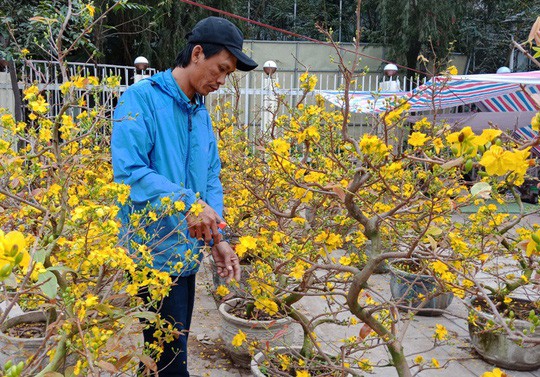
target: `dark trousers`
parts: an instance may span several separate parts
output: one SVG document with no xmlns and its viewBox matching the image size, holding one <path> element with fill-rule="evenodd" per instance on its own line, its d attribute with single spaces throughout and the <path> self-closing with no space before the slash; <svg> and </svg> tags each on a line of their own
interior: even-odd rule
<svg viewBox="0 0 540 377">
<path fill-rule="evenodd" d="M 167 297 L 165 297 L 159 310 L 161 317 L 174 325 L 177 330 L 183 332 L 180 336 L 172 342 L 164 344 L 164 350 L 157 364 L 160 377 L 189 377 L 187 358 L 187 350 L 188 332 L 190 327 L 194 303 L 195 293 L 195 274 L 187 277 L 172 277 L 177 282 L 172 287 Z M 153 342 L 153 335 L 154 329 L 151 325 L 148 329 L 144 330 L 144 338 L 145 342 Z"/>
</svg>

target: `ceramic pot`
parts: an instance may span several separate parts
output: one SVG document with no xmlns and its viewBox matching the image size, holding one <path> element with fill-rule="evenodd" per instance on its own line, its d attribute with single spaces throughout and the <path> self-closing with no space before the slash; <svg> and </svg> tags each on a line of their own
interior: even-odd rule
<svg viewBox="0 0 540 377">
<path fill-rule="evenodd" d="M 33 311 L 20 314 L 7 319 L 0 327 L 0 367 L 3 367 L 8 360 L 11 360 L 15 365 L 21 361 L 27 362 L 30 357 L 38 355 L 40 347 L 43 354 L 45 351 L 45 347 L 42 347 L 45 341 L 45 337 L 27 338 L 20 338 L 11 336 L 6 333 L 8 329 L 23 323 L 35 323 L 39 326 L 46 324 L 46 318 L 44 313 L 40 311 Z M 40 355 L 44 357 L 46 363 L 49 359 L 46 355 Z"/>
<path fill-rule="evenodd" d="M 440 292 L 440 286 L 432 276 L 407 272 L 397 268 L 397 264 L 405 262 L 410 263 L 412 260 L 401 259 L 397 259 L 389 262 L 390 280 L 390 288 L 393 299 L 398 301 L 398 307 L 410 307 L 419 308 L 414 311 L 419 315 L 430 316 L 437 316 L 442 315 L 444 310 L 451 304 L 454 296 L 452 292 Z M 426 298 L 431 297 L 428 301 L 419 298 L 419 294 Z M 404 303 L 399 306 L 399 302 Z"/>
<path fill-rule="evenodd" d="M 268 377 L 268 375 L 262 372 L 260 366 L 264 365 L 265 358 L 265 354 L 263 352 L 259 352 L 252 358 L 250 366 L 253 377 Z M 293 346 L 289 347 L 277 347 L 274 351 L 275 353 L 284 354 L 291 354 L 292 352 L 299 353 L 302 347 L 299 346 Z M 348 373 L 346 376 L 351 377 L 352 375 Z"/>
<path fill-rule="evenodd" d="M 487 330 L 484 324 L 488 321 L 494 321 L 494 317 L 490 314 L 479 310 L 474 304 L 476 297 L 468 300 L 471 313 L 469 317 L 474 316 L 476 324 L 469 322 L 469 333 L 473 347 L 483 359 L 500 367 L 513 370 L 526 371 L 540 369 L 540 344 L 519 344 L 509 339 L 504 330 L 499 329 L 492 331 Z M 532 324 L 524 320 L 513 320 L 512 323 L 516 330 L 526 330 L 529 332 Z M 537 330 L 530 335 L 540 340 L 540 331 Z"/>
<path fill-rule="evenodd" d="M 249 350 L 249 344 L 256 341 L 269 347 L 285 346 L 293 344 L 294 338 L 294 332 L 293 321 L 290 317 L 280 318 L 273 320 L 257 321 L 259 320 L 248 320 L 237 317 L 229 313 L 232 309 L 241 303 L 244 300 L 240 298 L 235 298 L 222 303 L 219 307 L 219 312 L 222 318 L 221 331 L 221 337 L 224 343 L 225 349 L 236 366 L 245 368 L 249 368 L 251 357 Z M 246 334 L 247 340 L 239 347 L 232 346 L 232 341 L 235 335 L 239 334 L 239 330 Z"/>
</svg>

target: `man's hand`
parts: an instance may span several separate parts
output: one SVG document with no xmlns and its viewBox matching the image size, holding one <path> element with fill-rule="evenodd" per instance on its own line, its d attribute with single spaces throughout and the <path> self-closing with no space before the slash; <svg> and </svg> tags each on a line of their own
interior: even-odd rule
<svg viewBox="0 0 540 377">
<path fill-rule="evenodd" d="M 203 210 L 197 216 L 190 212 L 187 213 L 186 218 L 188 225 L 190 236 L 199 239 L 203 239 L 207 244 L 212 239 L 214 240 L 214 244 L 218 244 L 221 240 L 221 235 L 218 231 L 218 226 L 217 224 L 223 221 L 216 211 L 205 202 L 199 199 L 197 203 L 203 206 Z"/>
<path fill-rule="evenodd" d="M 229 283 L 233 278 L 239 282 L 241 274 L 240 268 L 239 259 L 235 252 L 227 242 L 221 242 L 214 245 L 211 249 L 212 254 L 218 273 L 222 278 L 226 278 L 226 282 Z"/>
</svg>

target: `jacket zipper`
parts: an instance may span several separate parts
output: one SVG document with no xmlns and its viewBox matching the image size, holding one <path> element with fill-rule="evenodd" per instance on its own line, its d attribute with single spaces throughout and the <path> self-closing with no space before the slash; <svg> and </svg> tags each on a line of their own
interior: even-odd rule
<svg viewBox="0 0 540 377">
<path fill-rule="evenodd" d="M 186 188 L 189 188 L 189 165 L 190 155 L 191 145 L 190 147 L 191 141 L 192 121 L 192 111 L 193 110 L 189 109 L 188 118 L 188 132 L 187 149 L 185 166 L 186 182 L 185 184 Z"/>
</svg>

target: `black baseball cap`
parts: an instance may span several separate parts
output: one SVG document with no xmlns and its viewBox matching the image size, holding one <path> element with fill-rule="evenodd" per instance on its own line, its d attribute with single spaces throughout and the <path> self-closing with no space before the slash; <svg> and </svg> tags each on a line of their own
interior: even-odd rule
<svg viewBox="0 0 540 377">
<path fill-rule="evenodd" d="M 243 34 L 233 23 L 223 18 L 211 16 L 198 22 L 190 33 L 186 34 L 187 43 L 209 43 L 223 46 L 232 54 L 237 58 L 237 69 L 244 71 L 251 71 L 259 65 L 249 57 L 242 51 L 243 41 Z"/>
</svg>

